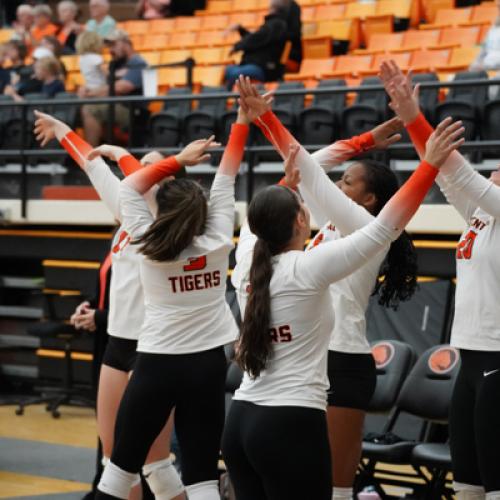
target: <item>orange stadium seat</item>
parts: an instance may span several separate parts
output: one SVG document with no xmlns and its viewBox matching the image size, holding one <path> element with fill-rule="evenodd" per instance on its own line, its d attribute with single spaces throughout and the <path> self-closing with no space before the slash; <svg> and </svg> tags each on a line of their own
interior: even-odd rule
<svg viewBox="0 0 500 500">
<path fill-rule="evenodd" d="M 132 21 L 127 21 L 123 23 L 123 29 L 130 35 L 143 35 L 149 33 L 149 22 L 142 20 L 130 20 Z"/>
<path fill-rule="evenodd" d="M 174 27 L 175 31 L 181 32 L 196 31 L 200 30 L 202 23 L 202 17 L 184 16 L 180 16 L 175 18 L 175 23 Z"/>
<path fill-rule="evenodd" d="M 191 50 L 165 50 L 160 52 L 160 64 L 166 64 L 180 62 L 185 60 L 191 56 Z"/>
<path fill-rule="evenodd" d="M 147 63 L 150 65 L 154 66 L 160 64 L 161 58 L 161 52 L 157 51 L 144 51 L 139 54 L 147 61 Z"/>
<path fill-rule="evenodd" d="M 455 0 L 422 0 L 422 8 L 425 19 L 430 23 L 434 23 L 437 12 L 441 9 L 453 9 L 455 6 Z"/>
<path fill-rule="evenodd" d="M 232 0 L 209 0 L 207 4 L 205 11 L 206 14 L 223 13 L 227 13 L 231 12 L 232 6 Z"/>
<path fill-rule="evenodd" d="M 479 43 L 482 43 L 486 37 L 491 28 L 492 27 L 488 24 L 483 24 L 481 27 L 479 38 Z"/>
<path fill-rule="evenodd" d="M 436 69 L 439 71 L 455 72 L 467 70 L 471 63 L 475 60 L 478 55 L 480 51 L 480 46 L 475 46 L 473 47 L 458 47 L 453 49 L 449 60 L 447 64 L 443 66 L 438 66 Z"/>
<path fill-rule="evenodd" d="M 235 24 L 239 24 L 247 29 L 259 26 L 259 20 L 257 14 L 253 12 L 247 12 L 243 13 L 234 13 L 229 16 L 229 20 L 228 25 Z"/>
<path fill-rule="evenodd" d="M 223 31 L 200 31 L 197 35 L 197 45 L 201 47 L 219 46 L 228 45 L 233 46 L 240 38 L 237 33 L 232 33 L 224 36 Z"/>
<path fill-rule="evenodd" d="M 372 16 L 376 14 L 376 3 L 367 3 L 351 2 L 347 4 L 345 12 L 345 18 L 350 19 L 358 18 L 360 19 L 364 19 L 369 16 Z"/>
<path fill-rule="evenodd" d="M 79 56 L 73 55 L 65 55 L 67 56 L 62 56 L 61 55 L 60 60 L 63 64 L 65 68 L 68 73 L 70 72 L 79 71 Z"/>
<path fill-rule="evenodd" d="M 477 26 L 472 26 L 468 27 L 454 27 L 442 29 L 439 41 L 438 46 L 448 46 L 446 47 L 461 46 L 465 47 L 477 45 L 480 33 L 480 28 Z"/>
<path fill-rule="evenodd" d="M 195 67 L 193 74 L 193 80 L 195 84 L 199 85 L 214 86 L 218 86 L 222 84 L 224 74 L 225 66 L 207 66 L 205 67 Z"/>
<path fill-rule="evenodd" d="M 156 19 L 149 21 L 150 27 L 150 33 L 159 34 L 163 34 L 168 33 L 174 30 L 175 24 L 175 18 L 170 18 L 168 19 Z"/>
<path fill-rule="evenodd" d="M 394 60 L 403 71 L 408 71 L 412 52 L 401 52 L 393 54 L 387 53 L 383 53 L 375 54 L 372 61 L 371 66 L 368 70 L 362 70 L 358 72 L 360 76 L 364 77 L 367 76 L 376 76 L 380 69 L 380 65 L 385 61 L 390 60 Z"/>
<path fill-rule="evenodd" d="M 213 30 L 226 29 L 229 25 L 229 15 L 212 15 L 210 16 L 206 16 L 202 17 L 201 25 L 201 29 L 206 30 Z"/>
<path fill-rule="evenodd" d="M 469 23 L 479 24 L 486 23 L 493 23 L 498 14 L 498 9 L 493 1 L 472 7 L 472 14 L 470 18 Z"/>
<path fill-rule="evenodd" d="M 346 11 L 346 4 L 335 4 L 333 5 L 320 5 L 315 8 L 315 20 L 319 21 L 324 20 L 343 19 Z"/>
<path fill-rule="evenodd" d="M 175 86 L 183 86 L 187 85 L 187 77 L 185 68 L 160 68 L 158 71 L 158 84 L 160 91 L 164 91 L 169 88 Z"/>
<path fill-rule="evenodd" d="M 212 47 L 210 48 L 197 48 L 192 50 L 192 56 L 196 63 L 200 65 L 225 64 L 231 62 L 225 58 L 225 50 L 221 47 Z"/>
<path fill-rule="evenodd" d="M 371 67 L 373 56 L 371 55 L 343 55 L 336 58 L 334 70 L 323 74 L 324 78 L 333 78 L 352 75 L 356 76 L 363 71 L 368 71 Z"/>
<path fill-rule="evenodd" d="M 307 6 L 301 8 L 301 19 L 302 23 L 306 22 L 310 22 L 315 20 L 316 7 L 314 6 Z"/>
<path fill-rule="evenodd" d="M 377 15 L 375 16 L 369 16 L 365 19 L 363 29 L 363 36 L 366 44 L 369 44 L 370 39 L 374 34 L 381 33 L 392 33 L 394 24 L 394 15 Z"/>
<path fill-rule="evenodd" d="M 6 42 L 10 40 L 14 34 L 14 30 L 13 29 L 3 28 L 4 29 L 0 29 L 0 43 L 2 43 Z"/>
<path fill-rule="evenodd" d="M 285 74 L 285 80 L 300 80 L 315 79 L 319 80 L 323 74 L 333 71 L 334 67 L 335 59 L 333 58 L 327 58 L 323 59 L 303 59 L 299 73 L 295 74 Z"/>
<path fill-rule="evenodd" d="M 197 33 L 193 32 L 178 32 L 171 35 L 170 40 L 169 47 L 174 48 L 180 48 L 191 47 L 197 44 Z"/>
<path fill-rule="evenodd" d="M 415 51 L 412 55 L 410 62 L 411 69 L 415 72 L 428 72 L 435 71 L 439 67 L 445 66 L 448 62 L 450 57 L 450 49 L 444 50 L 427 50 Z"/>
<path fill-rule="evenodd" d="M 402 51 L 414 50 L 418 50 L 424 48 L 437 45 L 440 35 L 440 30 L 430 30 L 426 31 L 414 30 L 409 30 L 403 33 L 403 42 L 400 49 Z"/>
<path fill-rule="evenodd" d="M 472 8 L 457 8 L 455 9 L 442 9 L 438 10 L 435 19 L 433 23 L 428 25 L 420 25 L 420 29 L 433 29 L 441 27 L 450 26 L 457 26 L 462 23 L 466 23 L 470 20 L 472 12 Z"/>
<path fill-rule="evenodd" d="M 303 45 L 303 57 L 309 59 L 316 59 L 329 58 L 332 54 L 332 39 L 329 37 L 320 37 L 316 38 L 309 38 Z"/>
<path fill-rule="evenodd" d="M 366 53 L 389 52 L 401 48 L 403 43 L 403 39 L 404 33 L 376 33 L 371 36 L 369 42 L 368 46 L 366 50 L 359 49 L 358 53 Z"/>
<path fill-rule="evenodd" d="M 412 11 L 412 0 L 377 0 L 376 5 L 375 15 L 392 15 L 397 18 L 408 19 L 411 17 Z"/>
<path fill-rule="evenodd" d="M 169 45 L 170 35 L 166 34 L 151 34 L 153 35 L 143 36 L 141 44 L 141 50 L 147 51 L 152 50 L 161 50 Z"/>
</svg>

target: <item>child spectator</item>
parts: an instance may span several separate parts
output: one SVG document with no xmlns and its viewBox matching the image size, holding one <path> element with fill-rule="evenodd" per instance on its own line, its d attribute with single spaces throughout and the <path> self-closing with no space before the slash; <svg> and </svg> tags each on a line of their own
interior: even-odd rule
<svg viewBox="0 0 500 500">
<path fill-rule="evenodd" d="M 95 90 L 106 85 L 106 76 L 103 70 L 104 59 L 101 54 L 103 46 L 103 42 L 101 38 L 97 33 L 85 31 L 79 35 L 76 41 L 76 49 L 79 56 L 79 61 L 80 71 L 84 78 L 84 93 L 87 94 L 87 90 Z"/>
</svg>

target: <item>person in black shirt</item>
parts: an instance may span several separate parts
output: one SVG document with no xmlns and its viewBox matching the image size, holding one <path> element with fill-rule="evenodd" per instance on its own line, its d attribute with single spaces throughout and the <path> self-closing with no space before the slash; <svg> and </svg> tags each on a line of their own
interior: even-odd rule
<svg viewBox="0 0 500 500">
<path fill-rule="evenodd" d="M 291 49 L 287 63 L 287 69 L 295 71 L 299 70 L 303 55 L 302 52 L 302 35 L 301 8 L 295 0 L 291 0 L 288 7 L 287 18 L 288 34 L 287 38 L 291 41 Z"/>
<path fill-rule="evenodd" d="M 260 81 L 274 81 L 282 77 L 285 69 L 280 60 L 287 38 L 287 10 L 288 0 L 271 0 L 269 13 L 265 18 L 264 24 L 255 32 L 250 32 L 241 26 L 237 25 L 231 27 L 229 31 L 237 29 L 242 39 L 234 45 L 232 52 L 243 51 L 243 56 L 240 64 L 227 66 L 225 73 L 225 81 L 230 90 L 240 75 L 248 76 L 252 79 Z"/>
</svg>

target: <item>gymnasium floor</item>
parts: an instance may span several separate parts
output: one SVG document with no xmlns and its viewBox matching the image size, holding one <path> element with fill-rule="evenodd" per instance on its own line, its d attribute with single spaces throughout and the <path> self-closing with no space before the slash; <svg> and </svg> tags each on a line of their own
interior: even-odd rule
<svg viewBox="0 0 500 500">
<path fill-rule="evenodd" d="M 79 500 L 89 491 L 95 465 L 96 428 L 94 410 L 62 406 L 60 419 L 53 419 L 51 415 L 45 411 L 45 405 L 26 407 L 24 416 L 16 416 L 13 406 L 0 406 L 0 499 L 33 500 Z"/>
</svg>

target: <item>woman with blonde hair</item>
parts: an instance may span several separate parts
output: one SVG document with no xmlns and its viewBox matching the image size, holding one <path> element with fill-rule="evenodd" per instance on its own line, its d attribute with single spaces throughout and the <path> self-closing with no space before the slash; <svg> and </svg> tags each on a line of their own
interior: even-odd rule
<svg viewBox="0 0 500 500">
<path fill-rule="evenodd" d="M 106 85 L 106 76 L 103 69 L 104 61 L 102 56 L 103 40 L 98 34 L 94 32 L 85 31 L 78 36 L 75 44 L 77 53 L 79 56 L 79 63 L 80 71 L 84 79 L 84 84 L 83 88 L 92 90 L 97 89 Z"/>
</svg>

